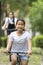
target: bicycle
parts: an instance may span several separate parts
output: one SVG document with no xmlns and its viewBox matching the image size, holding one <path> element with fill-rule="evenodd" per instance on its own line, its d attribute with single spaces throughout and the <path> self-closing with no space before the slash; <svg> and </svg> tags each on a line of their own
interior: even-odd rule
<svg viewBox="0 0 43 65">
<path fill-rule="evenodd" d="M 24 52 L 8 52 L 11 56 L 11 53 L 17 53 L 17 60 L 16 65 L 20 65 L 21 60 L 19 54 L 19 53 L 22 54 L 28 54 Z M 10 59 L 10 61 L 11 61 L 11 60 Z"/>
<path fill-rule="evenodd" d="M 11 29 L 7 29 L 6 27 L 7 35 L 8 35 L 12 32 L 17 30 L 15 28 Z"/>
<path fill-rule="evenodd" d="M 11 29 L 13 28 L 10 29 L 6 28 L 7 29 L 2 28 L 2 29 L 4 32 L 5 36 L 10 34 L 11 32 L 16 31 L 16 28 Z"/>
</svg>

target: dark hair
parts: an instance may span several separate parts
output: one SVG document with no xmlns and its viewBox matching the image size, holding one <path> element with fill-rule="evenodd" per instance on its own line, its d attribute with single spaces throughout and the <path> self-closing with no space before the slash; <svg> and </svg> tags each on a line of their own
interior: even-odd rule
<svg viewBox="0 0 43 65">
<path fill-rule="evenodd" d="M 19 18 L 16 22 L 16 26 L 18 22 L 18 21 L 22 21 L 24 24 L 25 27 L 25 23 L 24 19 Z"/>
</svg>

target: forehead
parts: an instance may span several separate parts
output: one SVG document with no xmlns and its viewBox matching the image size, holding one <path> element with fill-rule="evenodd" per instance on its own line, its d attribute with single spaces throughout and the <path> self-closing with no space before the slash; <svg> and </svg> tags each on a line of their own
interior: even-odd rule
<svg viewBox="0 0 43 65">
<path fill-rule="evenodd" d="M 18 24 L 24 24 L 24 22 L 22 21 L 18 21 Z"/>
</svg>

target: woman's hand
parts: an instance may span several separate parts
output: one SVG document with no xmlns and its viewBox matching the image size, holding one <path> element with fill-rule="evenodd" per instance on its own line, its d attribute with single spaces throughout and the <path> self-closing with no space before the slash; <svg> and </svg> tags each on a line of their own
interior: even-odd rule
<svg viewBox="0 0 43 65">
<path fill-rule="evenodd" d="M 9 50 L 6 48 L 4 51 L 4 53 L 8 54 Z"/>
<path fill-rule="evenodd" d="M 29 56 L 32 54 L 32 51 L 28 51 L 26 52 L 28 57 Z"/>
<path fill-rule="evenodd" d="M 2 26 L 2 30 L 5 30 L 4 26 Z"/>
</svg>

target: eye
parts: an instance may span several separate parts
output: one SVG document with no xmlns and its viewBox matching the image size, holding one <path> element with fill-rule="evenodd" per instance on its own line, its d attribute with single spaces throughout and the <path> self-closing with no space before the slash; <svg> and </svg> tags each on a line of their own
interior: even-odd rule
<svg viewBox="0 0 43 65">
<path fill-rule="evenodd" d="M 19 22 L 18 25 L 21 25 Z"/>
</svg>

